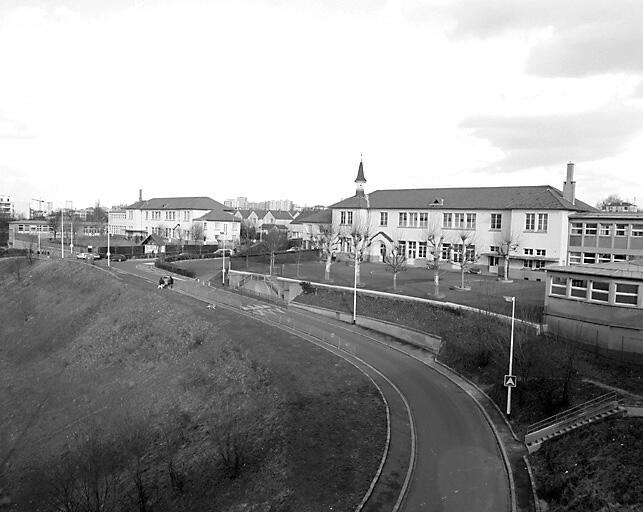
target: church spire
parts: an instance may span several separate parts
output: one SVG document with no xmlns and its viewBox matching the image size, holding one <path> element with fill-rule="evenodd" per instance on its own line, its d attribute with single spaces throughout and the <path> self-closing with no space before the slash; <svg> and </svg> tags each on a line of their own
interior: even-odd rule
<svg viewBox="0 0 643 512">
<path fill-rule="evenodd" d="M 363 164 L 363 160 L 361 155 L 357 176 L 355 180 L 356 186 L 356 195 L 360 196 L 364 196 L 364 187 L 366 180 L 364 176 Z"/>
</svg>

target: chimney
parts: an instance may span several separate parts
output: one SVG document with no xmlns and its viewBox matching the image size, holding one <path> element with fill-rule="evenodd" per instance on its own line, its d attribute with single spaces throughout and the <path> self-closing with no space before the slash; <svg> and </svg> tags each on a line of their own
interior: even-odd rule
<svg viewBox="0 0 643 512">
<path fill-rule="evenodd" d="M 143 201 L 142 196 L 142 189 L 139 189 L 139 202 L 142 201 Z"/>
<path fill-rule="evenodd" d="M 575 204 L 575 187 L 576 183 L 574 180 L 574 164 L 570 161 L 567 165 L 567 178 L 563 186 L 563 198 L 567 200 L 573 204 Z"/>
</svg>

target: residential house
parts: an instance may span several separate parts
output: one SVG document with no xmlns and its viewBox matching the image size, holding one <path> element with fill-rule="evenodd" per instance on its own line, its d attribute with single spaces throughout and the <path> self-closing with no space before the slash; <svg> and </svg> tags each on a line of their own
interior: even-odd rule
<svg viewBox="0 0 643 512">
<path fill-rule="evenodd" d="M 619 262 L 578 265 L 553 266 L 547 269 L 547 279 L 544 318 L 547 332 L 565 339 L 572 339 L 591 346 L 600 351 L 605 350 L 627 354 L 636 354 L 643 361 L 643 261 L 638 260 L 630 262 Z"/>
<path fill-rule="evenodd" d="M 296 241 L 302 248 L 307 249 L 316 247 L 318 237 L 320 233 L 320 227 L 325 225 L 330 226 L 332 223 L 332 209 L 326 209 L 319 211 L 306 211 L 302 212 L 288 225 L 289 239 Z"/>
<path fill-rule="evenodd" d="M 643 212 L 596 212 L 575 213 L 569 216 L 569 223 L 568 264 L 592 264 L 597 263 L 620 262 L 635 259 L 643 259 Z"/>
<path fill-rule="evenodd" d="M 411 265 L 423 265 L 432 260 L 436 251 L 438 260 L 459 263 L 463 258 L 476 259 L 479 267 L 490 273 L 502 272 L 504 255 L 509 259 L 509 277 L 541 279 L 544 275 L 539 271 L 549 265 L 566 263 L 569 222 L 569 215 L 579 212 L 595 212 L 595 208 L 575 198 L 574 163 L 567 165 L 567 178 L 561 191 L 549 185 L 535 186 L 473 187 L 421 189 L 379 190 L 367 194 L 364 188 L 366 183 L 363 166 L 360 161 L 354 196 L 331 205 L 333 226 L 342 234 L 341 253 L 351 253 L 351 231 L 356 229 L 369 234 L 370 246 L 364 255 L 367 260 L 382 261 L 384 254 L 390 249 L 391 241 L 397 242 Z"/>
</svg>

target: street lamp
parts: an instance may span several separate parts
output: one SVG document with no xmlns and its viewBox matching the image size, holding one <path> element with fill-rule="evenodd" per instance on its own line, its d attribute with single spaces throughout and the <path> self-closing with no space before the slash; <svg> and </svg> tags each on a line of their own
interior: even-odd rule
<svg viewBox="0 0 643 512">
<path fill-rule="evenodd" d="M 357 323 L 356 322 L 356 308 L 357 286 L 357 271 L 358 257 L 358 253 L 357 246 L 355 246 L 355 251 L 354 274 L 354 280 L 353 313 L 353 324 Z"/>
<path fill-rule="evenodd" d="M 504 296 L 505 301 L 513 303 L 512 304 L 511 331 L 510 340 L 510 347 L 509 364 L 508 379 L 506 379 L 505 385 L 507 388 L 507 405 L 506 414 L 509 415 L 511 411 L 511 391 L 515 384 L 515 380 L 508 382 L 509 379 L 512 379 L 513 375 L 512 371 L 513 369 L 513 359 L 514 337 L 515 306 L 515 296 Z"/>
<path fill-rule="evenodd" d="M 109 267 L 111 266 L 110 261 L 110 255 L 111 257 L 110 250 L 110 223 L 109 212 L 107 213 L 108 217 L 107 236 L 107 266 Z"/>
</svg>

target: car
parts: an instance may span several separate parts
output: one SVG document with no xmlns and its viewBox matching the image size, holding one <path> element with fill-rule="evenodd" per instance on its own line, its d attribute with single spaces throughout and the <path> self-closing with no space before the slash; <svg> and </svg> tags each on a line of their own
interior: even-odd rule
<svg viewBox="0 0 643 512">
<path fill-rule="evenodd" d="M 232 251 L 229 249 L 219 249 L 214 252 L 214 256 L 217 257 L 223 257 L 221 256 L 229 257 L 232 255 Z"/>
<path fill-rule="evenodd" d="M 127 257 L 123 254 L 111 254 L 110 257 L 110 261 L 115 261 L 117 262 L 126 261 Z"/>
<path fill-rule="evenodd" d="M 81 252 L 76 254 L 76 258 L 79 259 L 84 259 L 86 260 L 93 259 L 95 260 L 100 259 L 100 255 L 96 253 L 93 253 Z"/>
</svg>

